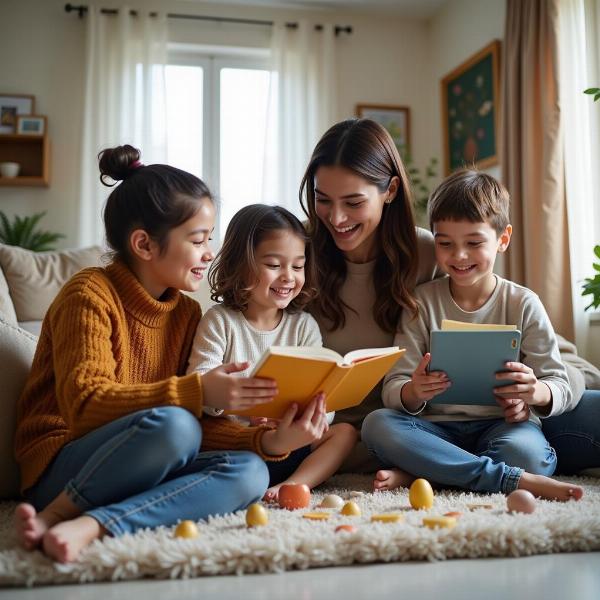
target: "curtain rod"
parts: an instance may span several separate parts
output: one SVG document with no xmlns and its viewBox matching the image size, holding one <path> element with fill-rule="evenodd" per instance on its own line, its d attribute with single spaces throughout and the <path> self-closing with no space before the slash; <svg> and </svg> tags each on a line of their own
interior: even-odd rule
<svg viewBox="0 0 600 600">
<path fill-rule="evenodd" d="M 263 20 L 223 17 L 200 15 L 195 15 L 172 13 L 167 13 L 167 18 L 174 19 L 180 19 L 197 20 L 243 24 L 266 26 L 273 26 L 275 21 L 269 20 Z M 88 7 L 84 5 L 74 5 L 67 3 L 64 8 L 67 13 L 74 12 L 78 13 L 79 18 L 83 18 L 88 11 Z M 334 25 L 335 36 L 341 33 L 351 34 L 353 30 L 351 26 L 346 26 Z M 118 14 L 118 9 L 107 9 L 103 8 L 99 10 L 103 14 L 109 14 L 111 15 Z M 285 22 L 286 27 L 294 29 L 298 27 L 298 23 L 292 22 Z M 315 30 L 322 30 L 324 25 L 315 25 Z M 130 15 L 137 16 L 138 12 L 135 10 L 130 10 Z M 157 12 L 149 12 L 150 16 L 157 16 Z"/>
</svg>

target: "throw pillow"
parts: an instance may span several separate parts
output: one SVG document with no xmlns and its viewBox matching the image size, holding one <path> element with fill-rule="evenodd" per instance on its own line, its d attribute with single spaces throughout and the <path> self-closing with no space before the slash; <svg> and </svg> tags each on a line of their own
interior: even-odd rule
<svg viewBox="0 0 600 600">
<path fill-rule="evenodd" d="M 9 322 L 16 324 L 17 323 L 17 319 L 13 304 L 9 293 L 8 284 L 1 268 L 0 269 L 0 316 Z"/>
<path fill-rule="evenodd" d="M 49 252 L 36 253 L 19 247 L 0 244 L 0 266 L 6 279 L 18 322 L 42 320 L 47 310 L 54 298 L 65 282 L 81 269 L 91 266 L 97 266 L 101 265 L 102 248 L 96 246 L 87 248 Z"/>
<path fill-rule="evenodd" d="M 2 416 L 0 420 L 0 474 L 0 498 L 16 498 L 19 494 L 19 471 L 14 456 L 14 436 L 16 425 L 16 407 L 17 401 L 23 389 L 28 376 L 35 351 L 37 339 L 32 335 L 12 324 L 0 318 L 0 374 L 0 408 Z"/>
</svg>

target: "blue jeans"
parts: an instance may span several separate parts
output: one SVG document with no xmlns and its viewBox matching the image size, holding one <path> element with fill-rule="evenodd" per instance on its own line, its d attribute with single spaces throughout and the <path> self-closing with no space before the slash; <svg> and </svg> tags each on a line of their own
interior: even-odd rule
<svg viewBox="0 0 600 600">
<path fill-rule="evenodd" d="M 160 407 L 132 413 L 107 424 L 64 446 L 34 486 L 25 492 L 25 497 L 40 511 L 64 490 L 81 512 L 97 520 L 110 534 L 117 535 L 134 532 L 139 529 L 173 525 L 180 520 L 197 520 L 242 509 L 261 498 L 267 489 L 269 476 L 265 463 L 255 453 L 235 451 L 199 452 L 202 436 L 201 424 L 193 414 L 179 407 Z"/>
<path fill-rule="evenodd" d="M 362 428 L 362 439 L 373 454 L 385 465 L 397 467 L 418 477 L 423 477 L 438 484 L 483 492 L 498 492 L 509 493 L 517 488 L 523 470 L 536 474 L 552 475 L 556 465 L 556 454 L 544 437 L 539 426 L 531 422 L 509 424 L 501 419 L 462 421 L 432 422 L 391 409 L 379 409 L 366 416 Z"/>
<path fill-rule="evenodd" d="M 558 460 L 557 471 L 562 474 L 573 474 L 585 468 L 600 467 L 600 390 L 588 390 L 583 395 L 575 409 L 561 415 L 542 420 L 543 431 L 550 444 L 555 448 Z"/>
</svg>

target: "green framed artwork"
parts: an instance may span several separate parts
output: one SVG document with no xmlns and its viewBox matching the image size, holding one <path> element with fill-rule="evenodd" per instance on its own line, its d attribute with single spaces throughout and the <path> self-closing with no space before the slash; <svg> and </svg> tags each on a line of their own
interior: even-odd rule
<svg viewBox="0 0 600 600">
<path fill-rule="evenodd" d="M 498 163 L 497 140 L 499 109 L 499 77 L 500 41 L 495 40 L 441 79 L 442 122 L 444 141 L 444 161 L 446 174 L 465 166 L 475 166 L 482 169 Z"/>
</svg>

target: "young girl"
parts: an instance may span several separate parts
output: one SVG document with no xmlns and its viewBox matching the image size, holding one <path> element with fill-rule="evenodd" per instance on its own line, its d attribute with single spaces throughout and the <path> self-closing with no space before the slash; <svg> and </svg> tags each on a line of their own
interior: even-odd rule
<svg viewBox="0 0 600 600">
<path fill-rule="evenodd" d="M 316 320 L 301 309 L 316 294 L 312 287 L 311 262 L 305 253 L 306 233 L 301 223 L 292 213 L 280 207 L 255 204 L 241 209 L 229 223 L 223 246 L 209 272 L 213 300 L 223 302 L 211 308 L 199 324 L 190 358 L 188 373 L 198 372 L 205 373 L 225 362 L 237 362 L 245 360 L 255 364 L 267 348 L 276 345 L 322 346 L 322 340 Z M 277 500 L 279 487 L 286 482 L 305 483 L 311 488 L 321 483 L 335 472 L 356 442 L 357 436 L 356 430 L 348 424 L 339 424 L 327 429 L 321 439 L 294 452 L 287 460 L 270 466 L 270 487 L 265 495 L 267 501 Z"/>
<path fill-rule="evenodd" d="M 197 520 L 243 508 L 262 497 L 269 481 L 263 459 L 285 459 L 288 452 L 320 438 L 327 425 L 321 399 L 314 399 L 297 422 L 287 414 L 276 431 L 263 426 L 247 428 L 226 419 L 199 419 L 204 403 L 220 409 L 249 407 L 274 398 L 277 385 L 272 381 L 231 376 L 247 367 L 243 364 L 226 364 L 203 374 L 184 375 L 192 339 L 201 315 L 199 304 L 178 290 L 196 291 L 213 256 L 208 244 L 215 220 L 215 206 L 207 186 L 195 176 L 167 165 L 141 165 L 139 152 L 129 145 L 100 153 L 101 180 L 123 181 L 109 196 L 104 212 L 107 241 L 113 251 L 113 261 L 105 268 L 88 268 L 75 275 L 62 289 L 46 314 L 29 378 L 19 402 L 15 445 L 23 493 L 28 502 L 19 505 L 15 512 L 15 528 L 22 546 L 29 550 L 41 545 L 46 554 L 59 562 L 73 561 L 87 544 L 98 537 L 134 532 L 141 528 L 172 525 L 181 519 Z M 201 451 L 232 448 L 237 451 Z"/>
</svg>

